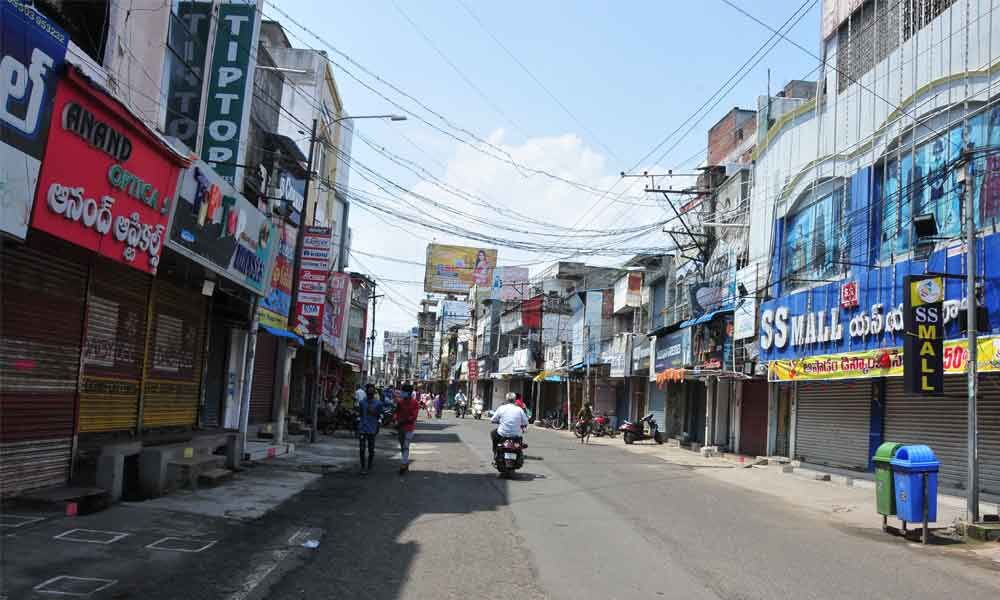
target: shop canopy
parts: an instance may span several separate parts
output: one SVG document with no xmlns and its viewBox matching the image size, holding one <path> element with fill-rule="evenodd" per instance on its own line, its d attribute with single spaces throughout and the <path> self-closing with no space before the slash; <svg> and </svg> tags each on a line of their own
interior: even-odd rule
<svg viewBox="0 0 1000 600">
<path fill-rule="evenodd" d="M 300 346 L 304 345 L 304 339 L 296 334 L 285 329 L 261 325 L 262 330 L 263 329 L 273 336 L 285 338 L 293 341 Z"/>
<path fill-rule="evenodd" d="M 709 322 L 717 316 L 717 315 L 729 312 L 733 312 L 734 308 L 732 307 L 726 307 L 708 312 L 696 318 L 690 319 L 681 323 L 679 327 L 680 328 L 690 327 L 699 324 Z"/>
</svg>

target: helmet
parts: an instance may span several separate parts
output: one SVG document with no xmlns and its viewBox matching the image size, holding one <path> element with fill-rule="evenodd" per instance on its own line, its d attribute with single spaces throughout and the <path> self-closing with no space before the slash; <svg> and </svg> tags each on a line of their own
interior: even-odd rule
<svg viewBox="0 0 1000 600">
<path fill-rule="evenodd" d="M 512 392 L 506 394 L 505 398 L 508 403 L 513 402 L 516 400 L 516 394 Z"/>
</svg>

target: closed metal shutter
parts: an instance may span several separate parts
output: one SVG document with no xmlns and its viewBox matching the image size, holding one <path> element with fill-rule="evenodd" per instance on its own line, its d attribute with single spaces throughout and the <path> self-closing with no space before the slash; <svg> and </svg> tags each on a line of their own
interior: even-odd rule
<svg viewBox="0 0 1000 600">
<path fill-rule="evenodd" d="M 985 374 L 980 377 L 979 386 L 978 410 L 979 450 L 979 467 L 981 492 L 1000 496 L 1000 375 L 992 374 Z"/>
<path fill-rule="evenodd" d="M 117 431 L 136 429 L 138 414 L 138 407 L 146 340 L 149 293 L 152 278 L 147 274 L 122 264 L 99 258 L 93 264 L 87 300 L 86 325 L 83 352 L 83 374 L 80 395 L 79 429 L 81 433 Z"/>
<path fill-rule="evenodd" d="M 155 279 L 153 285 L 153 312 L 150 342 L 147 346 L 147 356 L 143 386 L 142 427 L 147 428 L 174 426 L 193 427 L 196 421 L 200 395 L 206 298 L 197 290 L 183 288 L 161 279 Z"/>
<path fill-rule="evenodd" d="M 666 402 L 667 394 L 665 389 L 662 389 L 653 382 L 650 386 L 648 401 L 648 406 L 645 413 L 639 417 L 641 418 L 647 414 L 652 413 L 662 432 L 666 421 Z"/>
<path fill-rule="evenodd" d="M 870 408 L 873 390 L 872 380 L 857 380 L 846 382 L 799 382 L 797 391 L 795 445 L 795 458 L 805 462 L 849 469 L 867 470 L 869 458 Z"/>
<path fill-rule="evenodd" d="M 64 484 L 69 476 L 79 371 L 87 271 L 86 258 L 80 251 L 34 234 L 31 247 L 0 242 L 0 375 L 0 494 L 6 496 L 33 489 Z"/>
<path fill-rule="evenodd" d="M 264 331 L 260 331 L 257 335 L 250 403 L 249 419 L 251 423 L 263 423 L 271 421 L 274 395 L 275 372 L 278 344 L 278 339 Z"/>
<path fill-rule="evenodd" d="M 903 378 L 890 378 L 886 380 L 884 440 L 906 444 L 925 444 L 931 447 L 940 461 L 939 486 L 964 489 L 967 468 L 966 405 L 967 380 L 965 376 L 946 376 L 944 380 L 944 396 L 933 396 L 906 393 Z"/>
<path fill-rule="evenodd" d="M 742 392 L 740 408 L 740 452 L 754 456 L 764 455 L 766 451 L 768 411 L 768 390 L 766 381 L 743 381 L 742 386 Z"/>
</svg>

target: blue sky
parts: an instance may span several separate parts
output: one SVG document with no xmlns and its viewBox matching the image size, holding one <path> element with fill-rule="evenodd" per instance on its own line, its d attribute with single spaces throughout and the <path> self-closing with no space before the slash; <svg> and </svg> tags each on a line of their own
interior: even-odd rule
<svg viewBox="0 0 1000 600">
<path fill-rule="evenodd" d="M 615 183 L 619 171 L 627 170 L 702 104 L 771 34 L 720 0 L 641 2 L 478 2 L 471 0 L 386 1 L 276 0 L 278 6 L 330 44 L 457 124 L 511 152 L 519 162 L 556 172 L 565 177 L 604 189 Z M 633 226 L 656 218 L 655 210 L 601 201 L 592 212 L 584 213 L 599 199 L 560 182 L 528 178 L 411 119 L 402 123 L 359 121 L 359 131 L 393 153 L 412 160 L 453 185 L 495 203 L 559 225 L 596 228 Z M 684 165 L 679 164 L 705 148 L 708 127 L 734 106 L 752 108 L 767 88 L 767 68 L 771 70 L 772 90 L 812 72 L 818 61 L 783 40 L 660 164 L 652 164 L 659 153 L 638 168 L 693 168 L 701 157 Z M 350 216 L 355 250 L 422 261 L 427 240 L 469 244 L 467 240 L 397 222 L 389 224 L 356 207 Z M 415 325 L 411 305 L 423 296 L 419 285 L 399 282 L 421 280 L 421 267 L 356 256 L 351 268 L 385 278 L 391 295 L 379 305 L 378 331 Z M 456 205 L 463 203 L 408 173 L 356 139 L 352 150 L 355 158 L 407 187 Z M 347 110 L 354 115 L 397 111 L 335 67 L 335 75 Z M 802 3 L 798 1 L 733 0 L 771 26 L 778 28 Z M 819 48 L 819 5 L 818 1 L 789 35 L 806 48 Z M 466 5 L 577 119 L 570 117 L 490 36 L 465 9 Z M 531 262 L 561 256 L 556 250 L 545 256 L 500 247 L 500 264 Z M 319 44 L 292 24 L 285 25 L 295 45 Z M 413 105 L 345 63 L 352 72 L 398 101 Z M 485 101 L 428 42 L 427 38 L 483 93 Z M 494 232 L 515 238 L 498 222 Z M 352 175 L 352 184 L 364 189 L 366 182 Z M 268 6 L 265 16 L 278 15 Z M 633 189 L 641 197 L 641 183 Z M 344 60 L 332 52 L 335 63 Z"/>
</svg>

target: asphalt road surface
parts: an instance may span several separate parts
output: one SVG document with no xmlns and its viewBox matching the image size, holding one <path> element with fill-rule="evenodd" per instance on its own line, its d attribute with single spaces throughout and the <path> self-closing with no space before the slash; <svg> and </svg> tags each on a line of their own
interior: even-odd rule
<svg viewBox="0 0 1000 600">
<path fill-rule="evenodd" d="M 400 477 L 393 436 L 381 435 L 374 473 L 362 478 L 354 468 L 328 473 L 266 516 L 251 522 L 164 522 L 151 524 L 164 530 L 183 526 L 220 540 L 212 551 L 169 558 L 140 552 L 106 561 L 129 573 L 113 575 L 120 583 L 93 598 L 273 600 L 345 598 L 413 599 L 482 598 L 509 600 L 541 598 L 591 599 L 626 598 L 810 598 L 992 599 L 1000 598 L 1000 570 L 952 557 L 941 548 L 921 548 L 889 537 L 833 525 L 819 515 L 623 448 L 618 446 L 584 446 L 560 433 L 530 429 L 527 438 L 529 459 L 515 481 L 498 480 L 488 461 L 488 423 L 450 417 L 418 425 L 410 474 Z M 320 542 L 315 549 L 300 546 L 308 538 Z M 101 576 L 101 562 L 93 561 L 96 576 Z M 53 547 L 50 542 L 37 548 L 40 554 Z M 354 444 L 350 438 L 338 438 L 337 443 Z"/>
</svg>

